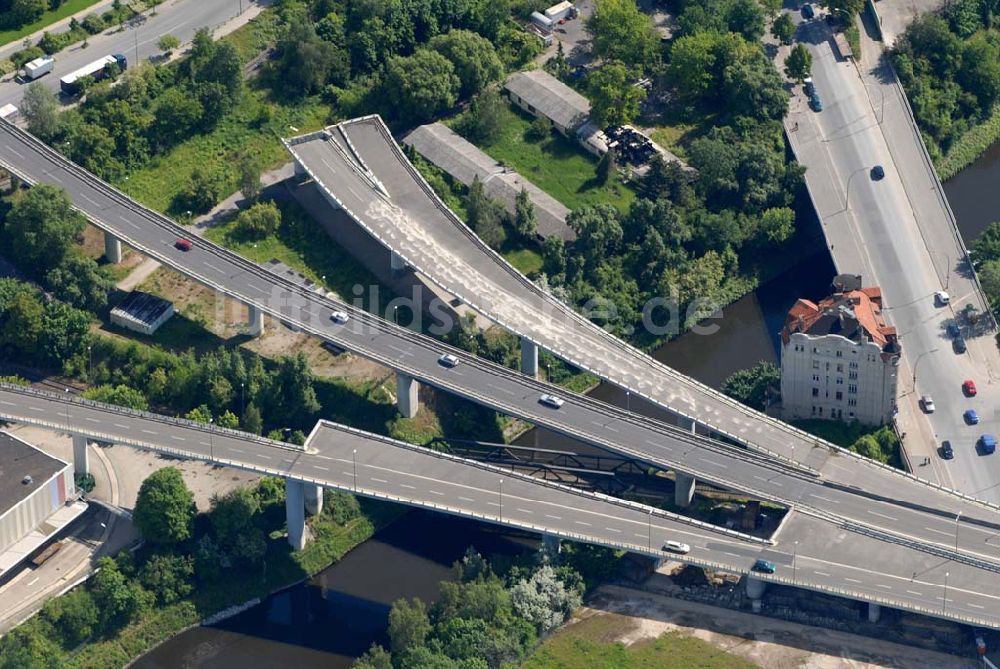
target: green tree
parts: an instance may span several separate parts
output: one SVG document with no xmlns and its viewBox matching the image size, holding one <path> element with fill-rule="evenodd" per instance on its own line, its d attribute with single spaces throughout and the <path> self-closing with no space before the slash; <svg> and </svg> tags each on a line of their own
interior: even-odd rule
<svg viewBox="0 0 1000 669">
<path fill-rule="evenodd" d="M 783 6 L 782 0 L 761 0 L 761 4 L 768 17 L 773 19 L 777 17 Z"/>
<path fill-rule="evenodd" d="M 277 421 L 288 421 L 284 424 L 303 424 L 312 419 L 321 407 L 317 398 L 308 361 L 302 352 L 296 355 L 282 357 L 278 363 L 278 369 L 267 390 L 269 401 L 267 405 Z"/>
<path fill-rule="evenodd" d="M 237 217 L 233 232 L 242 239 L 255 240 L 263 239 L 273 235 L 277 232 L 281 222 L 281 212 L 273 202 L 265 202 L 255 204 L 248 209 L 241 212 Z"/>
<path fill-rule="evenodd" d="M 155 595 L 160 604 L 169 605 L 191 594 L 193 587 L 191 581 L 194 574 L 194 562 L 191 556 L 168 554 L 154 554 L 150 556 L 140 570 L 139 579 L 143 586 Z"/>
<path fill-rule="evenodd" d="M 89 592 L 83 588 L 75 588 L 65 594 L 48 600 L 42 608 L 41 616 L 53 624 L 61 633 L 67 647 L 74 648 L 92 636 L 97 628 L 99 620 L 95 603 Z"/>
<path fill-rule="evenodd" d="M 500 79 L 504 73 L 504 66 L 493 45 L 488 39 L 468 30 L 452 30 L 449 32 L 433 37 L 427 45 L 450 60 L 461 83 L 460 96 L 466 98 L 478 93 L 488 85 Z"/>
<path fill-rule="evenodd" d="M 475 96 L 470 103 L 468 112 L 464 115 L 461 128 L 464 135 L 474 142 L 490 144 L 498 140 L 509 123 L 512 116 L 506 102 L 496 90 L 486 90 Z"/>
<path fill-rule="evenodd" d="M 671 50 L 670 60 L 667 71 L 671 81 L 680 95 L 689 99 L 698 99 L 704 97 L 717 85 L 718 77 L 717 69 L 718 51 L 724 38 L 721 34 L 712 32 L 700 32 L 682 36 L 676 39 Z"/>
<path fill-rule="evenodd" d="M 68 196 L 64 190 L 43 184 L 34 187 L 14 204 L 8 213 L 4 228 L 12 247 L 17 249 L 18 257 L 25 265 L 38 272 L 61 265 L 72 245 L 85 228 L 85 219 L 73 209 Z"/>
<path fill-rule="evenodd" d="M 260 410 L 255 403 L 250 403 L 246 408 L 242 422 L 242 426 L 245 431 L 255 434 L 261 434 L 263 427 L 263 422 Z"/>
<path fill-rule="evenodd" d="M 782 13 L 773 21 L 771 29 L 772 35 L 783 44 L 790 45 L 793 40 L 796 28 L 791 16 L 789 13 Z"/>
<path fill-rule="evenodd" d="M 395 56 L 389 60 L 383 85 L 383 90 L 388 107 L 401 120 L 407 123 L 425 122 L 456 103 L 461 84 L 452 63 L 438 52 L 427 49 L 419 49 L 410 57 Z"/>
<path fill-rule="evenodd" d="M 164 34 L 159 39 L 157 43 L 158 48 L 162 51 L 171 52 L 180 45 L 180 40 L 175 36 L 168 34 Z"/>
<path fill-rule="evenodd" d="M 346 53 L 334 44 L 320 38 L 308 17 L 294 12 L 277 46 L 279 55 L 275 63 L 275 78 L 284 94 L 294 97 L 298 97 L 319 92 L 328 83 L 345 84 L 349 77 L 349 60 Z"/>
<path fill-rule="evenodd" d="M 174 467 L 165 467 L 154 472 L 143 481 L 138 494 L 133 515 L 133 522 L 144 538 L 154 544 L 168 545 L 186 541 L 191 538 L 193 521 L 196 511 L 193 494 L 184 481 L 180 471 Z"/>
<path fill-rule="evenodd" d="M 222 428 L 233 429 L 237 429 L 239 426 L 239 419 L 232 411 L 226 410 L 223 414 L 219 416 L 217 423 L 218 426 Z"/>
<path fill-rule="evenodd" d="M 17 28 L 34 22 L 41 18 L 45 11 L 46 7 L 45 0 L 11 0 L 6 8 L 5 16 L 0 16 L 0 25 L 7 28 Z M 1 7 L 7 3 L 0 3 Z"/>
<path fill-rule="evenodd" d="M 1000 303 L 1000 260 L 996 259 L 989 259 L 982 263 L 977 271 L 983 290 L 995 309 Z"/>
<path fill-rule="evenodd" d="M 46 141 L 51 140 L 59 134 L 61 127 L 61 121 L 59 104 L 54 94 L 40 82 L 30 83 L 25 91 L 20 104 L 20 111 L 27 122 L 28 131 Z"/>
<path fill-rule="evenodd" d="M 410 601 L 401 598 L 394 603 L 389 613 L 388 630 L 391 651 L 394 655 L 404 653 L 409 650 L 423 646 L 431 630 L 430 624 L 426 608 L 422 600 L 414 598 Z"/>
<path fill-rule="evenodd" d="M 261 189 L 261 169 L 259 163 L 255 157 L 248 152 L 244 152 L 239 156 L 237 164 L 239 175 L 239 188 L 245 198 L 251 201 L 255 201 L 260 193 Z"/>
<path fill-rule="evenodd" d="M 148 403 L 142 392 L 123 384 L 113 386 L 106 384 L 92 387 L 82 393 L 84 398 L 141 411 L 148 409 Z"/>
<path fill-rule="evenodd" d="M 255 523 L 261 508 L 259 499 L 250 488 L 235 488 L 223 495 L 213 495 L 209 517 L 218 544 L 232 558 L 252 564 L 259 562 L 266 552 L 266 543 L 263 530 Z"/>
<path fill-rule="evenodd" d="M 45 335 L 39 338 L 41 352 L 45 360 L 60 366 L 74 357 L 82 354 L 90 336 L 91 316 L 87 313 L 60 302 L 53 301 L 45 304 L 43 316 L 43 331 Z"/>
<path fill-rule="evenodd" d="M 794 232 L 795 214 L 791 208 L 787 207 L 765 209 L 761 216 L 761 231 L 763 235 L 769 243 L 779 244 L 788 240 Z"/>
<path fill-rule="evenodd" d="M 522 238 L 527 239 L 534 237 L 536 233 L 536 227 L 537 221 L 534 206 L 526 189 L 522 187 L 517 196 L 515 202 L 515 207 L 514 226 L 517 232 Z"/>
<path fill-rule="evenodd" d="M 765 361 L 760 361 L 751 368 L 738 371 L 728 377 L 723 383 L 722 389 L 724 393 L 746 405 L 758 410 L 764 410 L 767 405 L 767 393 L 768 387 L 776 387 L 780 380 L 780 369 L 772 363 Z"/>
<path fill-rule="evenodd" d="M 590 73 L 587 80 L 589 97 L 592 103 L 591 118 L 600 128 L 610 125 L 622 125 L 630 122 L 638 115 L 640 103 L 647 97 L 644 89 L 634 85 L 624 64 L 620 62 L 610 62 Z"/>
<path fill-rule="evenodd" d="M 149 604 L 148 595 L 137 583 L 130 583 L 111 557 L 103 557 L 98 560 L 98 570 L 89 582 L 89 588 L 105 631 L 109 633 L 119 626 L 129 622 Z"/>
<path fill-rule="evenodd" d="M 36 627 L 21 626 L 14 629 L 0 641 L 0 666 L 16 669 L 60 669 L 63 665 L 63 659 L 55 642 Z"/>
<path fill-rule="evenodd" d="M 602 156 L 597 165 L 596 172 L 597 181 L 602 185 L 610 183 L 617 171 L 617 160 L 614 148 L 609 148 L 607 152 Z"/>
<path fill-rule="evenodd" d="M 594 12 L 587 21 L 587 26 L 593 36 L 592 51 L 601 58 L 607 61 L 616 60 L 624 63 L 635 71 L 641 72 L 656 62 L 660 41 L 649 16 L 641 12 L 634 0 L 598 0 Z"/>
<path fill-rule="evenodd" d="M 214 418 L 209 408 L 206 404 L 202 404 L 193 408 L 185 414 L 185 419 L 195 422 L 205 424 L 213 423 Z"/>
<path fill-rule="evenodd" d="M 243 84 L 243 65 L 237 48 L 231 43 L 227 41 L 214 42 L 215 47 L 211 58 L 199 68 L 196 74 L 196 80 L 199 84 L 214 83 L 221 85 L 229 102 L 237 101 L 242 94 Z"/>
<path fill-rule="evenodd" d="M 21 290 L 12 296 L 6 303 L 2 312 L 2 324 L 0 324 L 0 343 L 26 354 L 31 355 L 37 353 L 44 328 L 44 308 L 38 298 L 29 291 Z"/>
<path fill-rule="evenodd" d="M 788 55 L 785 60 L 785 75 L 799 83 L 811 75 L 812 56 L 804 44 L 796 44 Z"/>
<path fill-rule="evenodd" d="M 193 130 L 201 122 L 204 111 L 201 103 L 188 92 L 179 87 L 173 87 L 164 92 L 157 100 L 154 112 L 153 134 L 159 147 L 163 150 L 174 145 L 190 136 Z"/>
<path fill-rule="evenodd" d="M 500 248 L 506 239 L 506 232 L 503 226 L 506 213 L 501 204 L 491 198 L 486 194 L 482 185 L 477 176 L 475 176 L 467 194 L 465 203 L 469 226 L 486 244 L 495 249 Z"/>
<path fill-rule="evenodd" d="M 726 8 L 725 19 L 729 31 L 740 34 L 748 41 L 752 43 L 758 42 L 765 32 L 765 19 L 764 10 L 757 0 L 731 0 Z"/>
<path fill-rule="evenodd" d="M 108 293 L 113 286 L 113 282 L 94 260 L 79 252 L 70 252 L 58 266 L 48 271 L 44 276 L 44 282 L 57 298 L 79 308 L 94 312 L 98 312 L 106 306 Z"/>
<path fill-rule="evenodd" d="M 853 18 L 863 11 L 865 0 L 823 0 L 822 5 L 838 18 L 841 23 L 849 23 L 853 21 Z"/>
<path fill-rule="evenodd" d="M 221 176 L 213 170 L 196 167 L 192 173 L 186 188 L 180 195 L 178 203 L 180 207 L 195 213 L 204 213 L 212 209 L 221 198 L 223 186 Z"/>
<path fill-rule="evenodd" d="M 353 669 L 393 669 L 392 658 L 390 653 L 377 644 L 373 644 L 352 666 Z"/>
<path fill-rule="evenodd" d="M 115 142 L 107 130 L 100 126 L 87 123 L 82 123 L 73 127 L 72 131 L 69 135 L 68 157 L 77 164 L 105 179 L 112 180 L 118 178 L 124 171 L 124 165 L 114 156 L 117 148 Z"/>
</svg>

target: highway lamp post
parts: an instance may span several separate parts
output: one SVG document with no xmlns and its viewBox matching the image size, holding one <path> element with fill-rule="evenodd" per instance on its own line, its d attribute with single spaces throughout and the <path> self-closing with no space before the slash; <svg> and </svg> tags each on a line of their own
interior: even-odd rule
<svg viewBox="0 0 1000 669">
<path fill-rule="evenodd" d="M 88 357 L 87 378 L 88 382 L 92 382 L 91 374 L 92 366 L 92 348 L 89 344 L 87 347 Z"/>
<path fill-rule="evenodd" d="M 866 166 L 864 166 L 855 170 L 849 175 L 847 183 L 845 190 L 846 191 L 845 204 L 843 211 L 847 211 L 849 208 L 850 193 L 851 195 L 850 187 L 854 177 L 859 173 L 870 169 Z"/>
<path fill-rule="evenodd" d="M 68 400 L 65 405 L 65 412 L 67 429 L 69 430 L 71 426 L 70 424 L 69 411 L 69 405 Z M 70 388 L 64 388 L 64 391 L 68 397 L 69 392 L 70 394 Z"/>
<path fill-rule="evenodd" d="M 245 383 L 241 381 L 241 416 L 245 417 L 246 408 L 245 407 Z"/>
<path fill-rule="evenodd" d="M 503 520 L 502 511 L 502 486 L 503 480 L 501 477 L 499 480 L 499 519 L 502 523 Z"/>
<path fill-rule="evenodd" d="M 651 521 L 653 513 L 652 509 L 650 509 L 647 516 L 648 520 L 648 547 L 651 552 Z"/>
<path fill-rule="evenodd" d="M 958 550 L 959 528 L 959 523 L 962 513 L 963 512 L 959 511 L 956 516 L 955 523 L 955 551 L 957 554 Z"/>
<path fill-rule="evenodd" d="M 210 459 L 214 460 L 214 418 L 210 418 L 208 422 L 209 424 L 210 450 Z"/>
<path fill-rule="evenodd" d="M 630 391 L 626 390 L 626 404 L 627 404 L 626 408 L 630 413 Z"/>
<path fill-rule="evenodd" d="M 924 352 L 919 355 L 914 363 L 913 369 L 912 380 L 912 388 L 911 392 L 915 393 L 916 391 L 917 368 L 920 362 L 927 354 L 936 352 L 939 348 L 935 348 Z"/>
<path fill-rule="evenodd" d="M 942 612 L 946 612 L 947 600 L 947 587 L 949 572 L 946 572 L 944 580 L 944 592 L 942 604 Z"/>
<path fill-rule="evenodd" d="M 794 584 L 796 581 L 797 557 L 797 549 L 798 541 L 795 541 L 793 545 L 793 560 L 792 562 L 793 574 L 792 580 Z"/>
<path fill-rule="evenodd" d="M 357 483 L 357 463 L 356 461 L 357 449 L 353 449 L 352 455 L 353 469 L 353 485 L 354 491 L 356 494 L 358 490 Z"/>
</svg>

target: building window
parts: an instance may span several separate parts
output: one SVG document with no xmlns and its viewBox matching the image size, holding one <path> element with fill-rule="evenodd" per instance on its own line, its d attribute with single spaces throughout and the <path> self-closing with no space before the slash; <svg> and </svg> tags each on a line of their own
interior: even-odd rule
<svg viewBox="0 0 1000 669">
<path fill-rule="evenodd" d="M 820 379 L 819 375 L 818 374 L 814 374 L 813 376 L 813 380 L 814 382 L 818 382 Z"/>
<path fill-rule="evenodd" d="M 830 369 L 830 363 L 828 362 L 826 363 L 825 364 L 825 368 L 828 372 Z"/>
<path fill-rule="evenodd" d="M 813 347 L 813 351 L 812 349 L 813 354 L 818 354 L 819 352 L 817 347 Z"/>
<path fill-rule="evenodd" d="M 838 358 L 843 356 L 843 352 L 841 350 L 837 350 L 836 353 L 836 357 L 838 357 Z"/>
<path fill-rule="evenodd" d="M 858 368 L 858 364 L 857 361 L 852 361 L 849 363 L 849 367 L 852 369 L 856 369 Z"/>
<path fill-rule="evenodd" d="M 857 385 L 852 384 L 848 386 L 848 392 L 851 394 L 857 394 Z"/>
<path fill-rule="evenodd" d="M 843 385 L 843 378 L 841 377 L 837 377 L 836 382 L 837 385 Z"/>
<path fill-rule="evenodd" d="M 836 366 L 836 371 L 839 372 L 843 372 L 843 365 L 842 363 L 838 363 Z"/>
<path fill-rule="evenodd" d="M 855 417 L 855 413 L 854 411 L 850 411 L 849 413 L 849 417 L 853 418 Z"/>
<path fill-rule="evenodd" d="M 843 400 L 843 395 L 842 391 L 837 391 L 836 394 L 836 400 L 841 401 Z"/>
<path fill-rule="evenodd" d="M 853 371 L 849 372 L 848 378 L 852 380 L 856 380 L 858 378 L 858 374 L 856 371 Z"/>
<path fill-rule="evenodd" d="M 813 387 L 812 390 L 812 396 L 814 397 L 818 397 L 819 395 L 819 388 L 815 387 Z"/>
<path fill-rule="evenodd" d="M 856 398 L 848 398 L 848 406 L 853 407 L 857 405 L 857 401 Z M 851 413 L 852 417 L 854 415 L 852 411 Z"/>
<path fill-rule="evenodd" d="M 818 370 L 820 367 L 819 361 L 814 360 L 813 362 L 812 360 L 812 368 Z"/>
</svg>

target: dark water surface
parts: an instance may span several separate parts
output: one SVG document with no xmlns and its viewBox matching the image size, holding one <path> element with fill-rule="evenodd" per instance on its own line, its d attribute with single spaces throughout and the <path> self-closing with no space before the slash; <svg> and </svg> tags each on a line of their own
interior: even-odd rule
<svg viewBox="0 0 1000 669">
<path fill-rule="evenodd" d="M 945 183 L 944 187 L 946 195 L 957 219 L 959 228 L 967 245 L 971 245 L 975 241 L 991 221 L 1000 221 L 1000 142 L 997 142 L 973 164 Z"/>
</svg>

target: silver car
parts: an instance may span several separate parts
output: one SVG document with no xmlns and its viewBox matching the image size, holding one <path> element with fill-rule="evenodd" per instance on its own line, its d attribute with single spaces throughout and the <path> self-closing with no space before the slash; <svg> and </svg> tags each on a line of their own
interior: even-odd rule
<svg viewBox="0 0 1000 669">
<path fill-rule="evenodd" d="M 540 397 L 539 401 L 543 404 L 552 408 L 558 409 L 562 407 L 564 403 L 564 400 L 556 396 L 549 394 L 544 394 Z"/>
<path fill-rule="evenodd" d="M 920 400 L 922 406 L 925 413 L 934 413 L 936 407 L 932 398 L 930 395 L 923 395 Z"/>
</svg>

